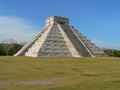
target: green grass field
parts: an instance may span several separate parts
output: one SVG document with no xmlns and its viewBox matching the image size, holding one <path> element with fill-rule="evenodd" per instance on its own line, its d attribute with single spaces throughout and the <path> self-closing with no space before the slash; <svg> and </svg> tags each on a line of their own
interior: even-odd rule
<svg viewBox="0 0 120 90">
<path fill-rule="evenodd" d="M 0 57 L 0 90 L 120 90 L 120 59 L 118 58 L 39 58 L 21 57 Z"/>
</svg>

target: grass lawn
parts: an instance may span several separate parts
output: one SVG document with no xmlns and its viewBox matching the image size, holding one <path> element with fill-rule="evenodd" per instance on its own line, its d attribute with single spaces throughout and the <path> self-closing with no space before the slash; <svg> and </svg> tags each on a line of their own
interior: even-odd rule
<svg viewBox="0 0 120 90">
<path fill-rule="evenodd" d="M 120 90 L 120 58 L 41 58 L 21 57 L 2 57 L 1 55 L 0 60 L 0 90 Z"/>
</svg>

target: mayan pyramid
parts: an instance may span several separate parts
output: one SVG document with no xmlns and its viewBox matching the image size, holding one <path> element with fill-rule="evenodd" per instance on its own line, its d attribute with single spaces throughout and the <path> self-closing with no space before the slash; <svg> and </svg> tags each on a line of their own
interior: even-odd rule
<svg viewBox="0 0 120 90">
<path fill-rule="evenodd" d="M 67 18 L 60 17 L 56 16 L 52 16 L 46 20 L 46 25 L 32 40 L 25 45 L 22 49 L 17 52 L 14 56 L 22 56 L 39 57 L 96 57 L 105 56 L 105 53 L 99 48 L 94 45 L 96 44 L 94 44 L 84 36 L 76 30 L 73 26 L 69 25 L 69 19 Z"/>
</svg>

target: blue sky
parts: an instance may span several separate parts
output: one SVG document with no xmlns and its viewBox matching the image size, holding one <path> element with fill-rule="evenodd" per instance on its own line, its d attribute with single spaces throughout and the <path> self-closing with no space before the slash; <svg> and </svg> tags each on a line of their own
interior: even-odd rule
<svg viewBox="0 0 120 90">
<path fill-rule="evenodd" d="M 98 46 L 100 47 L 113 48 L 120 49 L 120 4 L 120 0 L 0 0 L 0 41 L 5 40 L 3 39 L 11 38 L 15 39 L 20 42 L 24 41 L 28 41 L 45 26 L 45 19 L 46 19 L 51 16 L 59 16 L 66 17 L 70 19 L 70 24 L 74 26 L 77 29 L 84 35 Z"/>
</svg>

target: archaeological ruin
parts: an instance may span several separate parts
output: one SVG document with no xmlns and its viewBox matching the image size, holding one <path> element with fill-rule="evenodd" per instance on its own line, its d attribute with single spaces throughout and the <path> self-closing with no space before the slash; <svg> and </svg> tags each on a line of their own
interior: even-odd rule
<svg viewBox="0 0 120 90">
<path fill-rule="evenodd" d="M 13 56 L 22 56 L 39 57 L 98 57 L 105 56 L 105 54 L 102 49 L 99 48 L 94 45 L 96 44 L 93 43 L 84 36 L 79 32 L 73 26 L 69 25 L 69 19 L 67 18 L 60 17 L 56 16 L 52 16 L 46 20 L 46 24 L 44 28 L 29 42 L 20 50 Z"/>
</svg>

